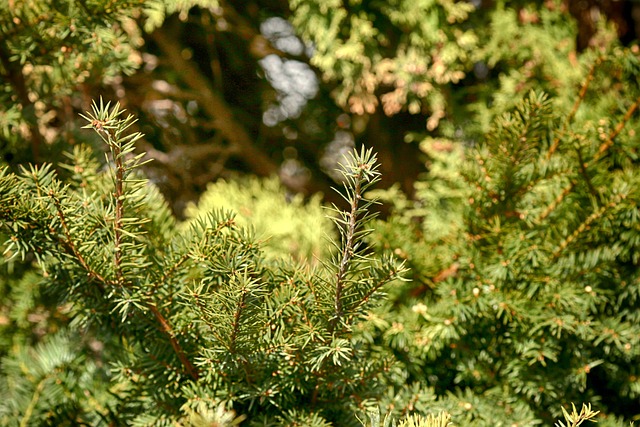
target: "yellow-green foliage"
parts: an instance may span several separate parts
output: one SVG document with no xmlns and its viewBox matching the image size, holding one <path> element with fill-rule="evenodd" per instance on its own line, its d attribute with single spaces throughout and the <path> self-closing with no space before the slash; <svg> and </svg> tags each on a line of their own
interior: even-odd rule
<svg viewBox="0 0 640 427">
<path fill-rule="evenodd" d="M 242 226 L 251 226 L 255 231 L 257 240 L 265 241 L 264 247 L 267 258 L 274 259 L 290 256 L 298 260 L 307 260 L 311 262 L 326 255 L 330 247 L 326 238 L 332 231 L 332 225 L 321 205 L 319 196 L 315 196 L 306 201 L 301 195 L 288 195 L 276 178 L 260 179 L 252 177 L 244 180 L 229 182 L 223 180 L 210 184 L 198 203 L 189 205 L 185 212 L 187 219 L 185 226 L 189 225 L 200 216 L 217 209 L 231 210 L 236 213 L 236 221 Z"/>
</svg>

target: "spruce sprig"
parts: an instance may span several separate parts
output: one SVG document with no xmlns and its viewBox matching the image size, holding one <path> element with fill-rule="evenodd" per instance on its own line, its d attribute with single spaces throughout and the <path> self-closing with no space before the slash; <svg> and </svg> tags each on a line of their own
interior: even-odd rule
<svg viewBox="0 0 640 427">
<path fill-rule="evenodd" d="M 106 161 L 113 164 L 113 181 L 115 190 L 113 194 L 114 208 L 113 228 L 114 232 L 114 261 L 116 270 L 116 280 L 119 286 L 125 286 L 125 276 L 124 271 L 127 266 L 137 268 L 142 267 L 139 259 L 126 262 L 123 258 L 123 250 L 125 246 L 129 246 L 128 253 L 133 254 L 140 248 L 126 240 L 135 240 L 135 231 L 130 229 L 147 221 L 145 220 L 125 216 L 125 203 L 131 203 L 134 211 L 141 203 L 142 189 L 146 184 L 146 180 L 132 177 L 134 171 L 150 161 L 142 161 L 144 153 L 134 155 L 135 144 L 144 136 L 138 132 L 127 134 L 127 130 L 136 122 L 132 114 L 122 118 L 124 112 L 118 102 L 112 109 L 110 101 L 105 105 L 101 97 L 99 105 L 93 102 L 92 111 L 80 115 L 91 123 L 82 128 L 93 128 L 110 149 L 111 158 Z"/>
<path fill-rule="evenodd" d="M 375 153 L 362 147 L 360 152 L 354 150 L 344 157 L 344 162 L 340 164 L 340 171 L 343 177 L 343 191 L 336 190 L 348 204 L 348 210 L 341 210 L 335 204 L 330 211 L 334 214 L 332 218 L 340 233 L 340 242 L 331 241 L 337 250 L 328 268 L 334 271 L 333 278 L 329 283 L 328 290 L 331 303 L 330 312 L 329 333 L 345 328 L 349 330 L 349 323 L 357 316 L 359 308 L 384 285 L 401 277 L 405 269 L 403 265 L 396 265 L 395 259 L 387 258 L 374 261 L 365 249 L 366 238 L 372 231 L 368 225 L 378 215 L 371 207 L 379 202 L 374 198 L 366 198 L 365 193 L 380 180 L 379 166 Z"/>
<path fill-rule="evenodd" d="M 151 220 L 142 216 L 147 200 L 147 180 L 137 176 L 134 172 L 149 161 L 143 161 L 144 153 L 134 154 L 136 142 L 144 136 L 140 132 L 126 133 L 136 120 L 131 114 L 123 118 L 124 111 L 117 102 L 111 109 L 111 102 L 105 104 L 101 98 L 99 104 L 93 103 L 91 112 L 81 116 L 91 123 L 83 127 L 93 129 L 108 146 L 111 154 L 106 159 L 110 167 L 114 190 L 111 199 L 112 204 L 107 207 L 107 213 L 113 228 L 113 264 L 115 272 L 115 280 L 112 284 L 116 288 L 110 290 L 109 296 L 115 296 L 112 310 L 120 313 L 122 323 L 126 323 L 132 313 L 151 312 L 152 318 L 146 318 L 144 323 L 152 322 L 168 339 L 170 347 L 178 358 L 187 375 L 194 379 L 198 378 L 198 373 L 178 338 L 178 333 L 157 301 L 158 296 L 148 292 L 142 285 L 154 281 L 147 269 L 153 263 L 146 254 L 152 250 L 142 237 L 145 233 L 143 226 Z M 154 283 L 149 289 L 157 289 L 162 283 Z"/>
</svg>

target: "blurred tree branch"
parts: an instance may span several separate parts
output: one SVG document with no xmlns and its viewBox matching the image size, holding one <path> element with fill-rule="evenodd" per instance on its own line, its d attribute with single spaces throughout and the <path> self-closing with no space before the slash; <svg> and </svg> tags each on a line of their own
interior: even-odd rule
<svg viewBox="0 0 640 427">
<path fill-rule="evenodd" d="M 211 123 L 235 148 L 239 152 L 243 153 L 243 158 L 255 174 L 262 176 L 267 176 L 277 172 L 277 166 L 273 160 L 253 144 L 253 140 L 242 125 L 236 119 L 221 95 L 213 89 L 208 80 L 194 64 L 184 59 L 179 50 L 179 46 L 169 39 L 164 29 L 159 29 L 152 34 L 152 38 L 156 42 L 171 64 L 189 87 L 199 99 L 202 107 L 211 118 Z"/>
</svg>

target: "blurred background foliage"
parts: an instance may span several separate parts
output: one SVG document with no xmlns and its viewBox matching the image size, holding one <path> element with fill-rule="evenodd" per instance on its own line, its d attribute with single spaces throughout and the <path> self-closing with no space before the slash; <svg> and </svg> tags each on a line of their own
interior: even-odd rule
<svg viewBox="0 0 640 427">
<path fill-rule="evenodd" d="M 583 56 L 616 42 L 628 43 L 636 38 L 640 5 L 631 1 L 432 1 L 331 1 L 111 0 L 57 1 L 9 0 L 0 5 L 0 85 L 0 150 L 6 163 L 56 161 L 65 149 L 90 137 L 78 132 L 78 113 L 87 110 L 91 99 L 100 96 L 119 102 L 138 116 L 138 127 L 147 136 L 140 149 L 154 159 L 146 171 L 169 200 L 175 213 L 181 216 L 187 203 L 196 201 L 209 182 L 239 174 L 277 175 L 289 191 L 309 195 L 320 192 L 330 199 L 336 161 L 353 146 L 365 143 L 377 152 L 382 163 L 385 188 L 396 182 L 411 196 L 414 182 L 425 166 L 419 143 L 426 136 L 445 136 L 473 143 L 487 128 L 493 117 L 513 105 L 533 87 L 554 94 L 565 94 L 578 86 L 586 74 Z"/>
<path fill-rule="evenodd" d="M 265 243 L 265 256 L 272 261 L 290 256 L 296 261 L 317 264 L 318 260 L 325 259 L 329 255 L 326 238 L 333 235 L 331 221 L 321 203 L 321 197 L 317 194 L 306 201 L 300 193 L 293 196 L 288 194 L 276 178 L 264 179 L 253 177 L 230 181 L 220 180 L 207 186 L 198 203 L 190 203 L 185 210 L 186 220 L 180 225 L 186 230 L 202 216 L 212 211 L 227 209 L 236 213 L 235 220 L 240 226 L 253 229 L 257 240 Z"/>
</svg>

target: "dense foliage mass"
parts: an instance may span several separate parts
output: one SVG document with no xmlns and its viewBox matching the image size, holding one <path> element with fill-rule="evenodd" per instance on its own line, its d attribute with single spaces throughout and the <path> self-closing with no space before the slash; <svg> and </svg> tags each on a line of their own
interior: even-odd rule
<svg viewBox="0 0 640 427">
<path fill-rule="evenodd" d="M 640 51 L 637 45 L 622 46 L 620 21 L 599 20 L 587 32 L 574 4 L 562 2 L 347 1 L 227 2 L 221 0 L 40 2 L 27 0 L 0 4 L 0 236 L 3 258 L 0 270 L 0 425 L 350 426 L 576 426 L 590 420 L 605 426 L 626 426 L 640 418 L 640 236 L 638 146 L 640 127 Z"/>
</svg>

